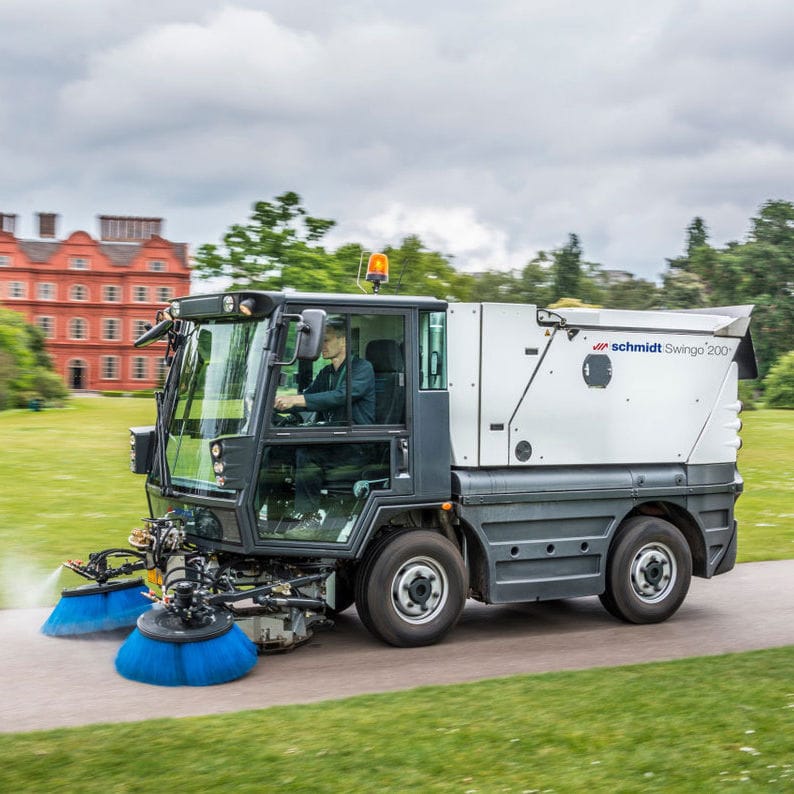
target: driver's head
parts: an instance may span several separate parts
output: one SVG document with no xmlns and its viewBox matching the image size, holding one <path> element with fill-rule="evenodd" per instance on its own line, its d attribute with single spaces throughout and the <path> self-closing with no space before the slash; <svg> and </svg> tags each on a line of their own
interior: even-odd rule
<svg viewBox="0 0 794 794">
<path fill-rule="evenodd" d="M 338 358 L 344 358 L 346 350 L 346 342 L 344 322 L 339 320 L 332 320 L 327 323 L 323 340 L 322 353 L 323 358 L 329 360 L 334 360 Z"/>
</svg>

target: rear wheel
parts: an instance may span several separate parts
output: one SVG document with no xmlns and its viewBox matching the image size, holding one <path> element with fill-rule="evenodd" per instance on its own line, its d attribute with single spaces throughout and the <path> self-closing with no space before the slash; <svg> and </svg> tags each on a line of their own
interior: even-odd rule
<svg viewBox="0 0 794 794">
<path fill-rule="evenodd" d="M 673 615 L 681 605 L 688 591 L 691 579 L 692 561 L 690 549 L 683 535 L 674 525 L 660 518 L 639 515 L 624 522 L 609 556 L 606 573 L 606 592 L 599 597 L 605 608 L 616 617 L 637 624 L 661 622 Z"/>
<path fill-rule="evenodd" d="M 451 541 L 437 533 L 424 530 L 411 530 L 388 536 L 373 547 L 361 567 L 356 582 L 356 606 L 362 621 L 373 634 L 390 644 L 403 647 L 429 645 L 438 641 L 456 624 L 465 603 L 466 589 L 466 571 L 459 551 Z"/>
</svg>

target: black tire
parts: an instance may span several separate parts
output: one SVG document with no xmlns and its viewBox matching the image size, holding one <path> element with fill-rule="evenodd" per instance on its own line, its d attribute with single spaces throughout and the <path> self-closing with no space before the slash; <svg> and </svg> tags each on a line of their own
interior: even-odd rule
<svg viewBox="0 0 794 794">
<path fill-rule="evenodd" d="M 601 603 L 613 616 L 631 623 L 642 624 L 661 622 L 672 616 L 682 604 L 688 591 L 692 573 L 692 559 L 689 547 L 681 532 L 672 524 L 660 518 L 645 516 L 635 516 L 625 521 L 619 531 L 608 558 L 606 572 L 606 590 L 600 597 Z"/>
<path fill-rule="evenodd" d="M 411 530 L 385 536 L 368 553 L 359 570 L 356 583 L 356 607 L 362 621 L 369 631 L 387 643 L 401 648 L 435 644 L 455 625 L 464 607 L 466 595 L 466 570 L 458 548 L 444 536 L 428 530 Z"/>
</svg>

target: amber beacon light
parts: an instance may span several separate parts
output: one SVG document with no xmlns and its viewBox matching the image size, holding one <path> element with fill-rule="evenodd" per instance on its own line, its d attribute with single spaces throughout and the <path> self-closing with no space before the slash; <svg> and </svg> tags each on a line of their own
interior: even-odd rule
<svg viewBox="0 0 794 794">
<path fill-rule="evenodd" d="M 366 275 L 366 281 L 373 282 L 373 288 L 376 293 L 379 290 L 381 283 L 387 283 L 389 266 L 387 255 L 382 253 L 372 253 L 369 258 Z"/>
</svg>

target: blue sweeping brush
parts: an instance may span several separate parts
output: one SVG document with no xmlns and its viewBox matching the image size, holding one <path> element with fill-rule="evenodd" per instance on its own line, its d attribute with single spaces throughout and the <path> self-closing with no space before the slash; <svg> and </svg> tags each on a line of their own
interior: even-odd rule
<svg viewBox="0 0 794 794">
<path fill-rule="evenodd" d="M 101 584 L 90 584 L 63 590 L 60 600 L 41 629 L 42 633 L 51 636 L 62 636 L 77 635 L 134 626 L 139 615 L 151 608 L 152 602 L 144 595 L 148 590 L 141 578 Z"/>
<path fill-rule="evenodd" d="M 178 615 L 161 606 L 157 606 L 139 617 L 136 628 L 119 648 L 115 663 L 117 672 L 126 678 L 144 683 L 166 686 L 203 686 L 224 683 L 242 677 L 257 663 L 257 647 L 235 623 L 232 614 L 223 607 L 214 607 L 207 613 L 209 622 L 194 626 L 184 623 Z"/>
</svg>

